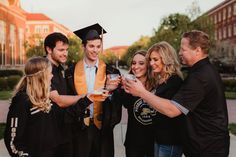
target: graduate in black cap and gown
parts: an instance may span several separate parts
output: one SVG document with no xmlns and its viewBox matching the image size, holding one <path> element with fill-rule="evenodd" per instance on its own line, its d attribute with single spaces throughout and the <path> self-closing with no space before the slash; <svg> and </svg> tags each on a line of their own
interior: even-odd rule
<svg viewBox="0 0 236 157">
<path fill-rule="evenodd" d="M 74 155 L 78 157 L 110 157 L 114 156 L 114 148 L 113 129 L 116 124 L 120 122 L 121 116 L 121 106 L 114 100 L 109 96 L 104 102 L 99 101 L 87 102 L 90 103 L 85 105 L 89 106 L 83 111 L 79 110 L 80 114 L 78 114 L 73 110 L 68 110 L 69 115 L 70 115 L 81 124 L 75 126 L 74 150 L 75 150 Z M 95 24 L 79 30 L 73 32 L 82 40 L 82 44 L 84 51 L 84 58 L 76 63 L 76 65 L 69 68 L 66 74 L 71 95 L 72 94 L 80 95 L 83 94 L 92 93 L 93 91 L 98 89 L 105 88 L 112 92 L 116 91 L 121 79 L 111 80 L 109 74 L 120 74 L 119 70 L 116 69 L 106 64 L 98 58 L 99 53 L 102 52 L 103 47 L 102 36 L 106 32 L 99 24 Z M 81 112 L 85 112 L 82 118 L 81 116 Z"/>
</svg>

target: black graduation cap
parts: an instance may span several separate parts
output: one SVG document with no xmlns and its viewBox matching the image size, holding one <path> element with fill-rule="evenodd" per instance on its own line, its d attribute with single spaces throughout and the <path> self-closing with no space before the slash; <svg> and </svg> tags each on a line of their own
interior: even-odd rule
<svg viewBox="0 0 236 157">
<path fill-rule="evenodd" d="M 102 38 L 103 34 L 107 33 L 106 32 L 98 23 L 95 24 L 75 31 L 74 30 L 74 34 L 75 34 L 83 41 L 81 42 L 86 42 L 87 40 L 100 39 Z M 101 38 L 100 36 L 101 34 Z"/>
</svg>

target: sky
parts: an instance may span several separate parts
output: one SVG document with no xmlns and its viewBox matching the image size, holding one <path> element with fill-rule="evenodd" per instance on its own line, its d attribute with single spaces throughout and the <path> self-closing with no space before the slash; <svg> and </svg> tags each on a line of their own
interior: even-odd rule
<svg viewBox="0 0 236 157">
<path fill-rule="evenodd" d="M 129 46 L 136 41 L 142 36 L 152 36 L 154 32 L 154 29 L 158 28 L 159 25 L 162 18 L 167 16 L 172 13 L 187 13 L 186 9 L 187 10 L 191 5 L 194 0 L 21 0 L 21 7 L 25 10 L 29 12 L 36 13 L 43 13 L 55 21 L 65 26 L 72 31 L 97 23 L 99 23 L 108 33 L 104 35 L 104 48 L 108 48 L 114 46 L 121 46 L 125 45 Z M 196 0 L 200 8 L 202 13 L 203 13 L 212 8 L 225 0 Z"/>
</svg>

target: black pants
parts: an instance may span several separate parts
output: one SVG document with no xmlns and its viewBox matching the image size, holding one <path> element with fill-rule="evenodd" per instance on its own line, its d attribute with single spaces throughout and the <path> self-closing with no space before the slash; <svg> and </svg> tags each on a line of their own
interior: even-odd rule
<svg viewBox="0 0 236 157">
<path fill-rule="evenodd" d="M 56 148 L 54 149 L 49 150 L 45 151 L 42 151 L 38 153 L 34 154 L 30 154 L 30 156 L 35 157 L 56 157 Z"/>
<path fill-rule="evenodd" d="M 101 151 L 101 133 L 99 129 L 93 124 L 90 124 L 90 125 L 87 129 L 83 130 L 78 130 L 78 134 L 74 140 L 74 157 L 100 157 Z"/>
<path fill-rule="evenodd" d="M 150 148 L 146 148 L 132 147 L 126 147 L 126 157 L 154 157 L 154 151 L 153 147 L 150 146 Z"/>
<path fill-rule="evenodd" d="M 73 147 L 72 142 L 73 141 L 62 144 L 57 147 L 56 156 L 54 157 L 73 157 Z"/>
</svg>

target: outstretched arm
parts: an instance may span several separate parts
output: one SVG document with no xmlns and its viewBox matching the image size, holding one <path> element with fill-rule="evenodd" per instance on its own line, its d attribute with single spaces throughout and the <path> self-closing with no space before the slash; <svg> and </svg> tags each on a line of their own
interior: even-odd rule
<svg viewBox="0 0 236 157">
<path fill-rule="evenodd" d="M 79 99 L 84 97 L 86 95 L 59 95 L 58 91 L 56 90 L 54 90 L 50 92 L 50 99 L 58 105 L 63 108 L 70 106 L 76 103 Z"/>
<path fill-rule="evenodd" d="M 170 100 L 159 97 L 152 93 L 146 90 L 142 84 L 139 80 L 134 81 L 130 80 L 126 80 L 125 83 L 125 91 L 135 96 L 136 96 L 140 97 L 150 105 L 156 110 L 161 113 L 169 117 L 175 117 L 183 113 L 181 111 L 174 103 L 173 104 Z"/>
</svg>

